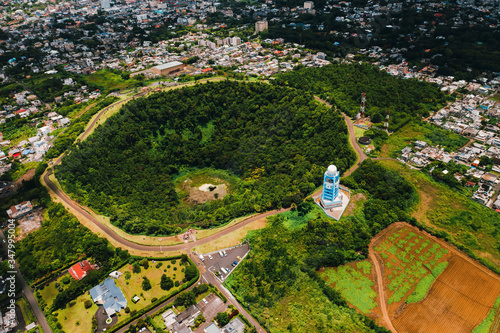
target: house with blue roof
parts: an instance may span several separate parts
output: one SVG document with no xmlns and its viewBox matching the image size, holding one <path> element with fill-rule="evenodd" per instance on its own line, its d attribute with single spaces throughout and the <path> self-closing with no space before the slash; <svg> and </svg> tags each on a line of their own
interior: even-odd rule
<svg viewBox="0 0 500 333">
<path fill-rule="evenodd" d="M 117 287 L 114 280 L 109 278 L 105 278 L 104 282 L 92 288 L 89 292 L 91 296 L 93 301 L 98 305 L 102 305 L 105 311 L 109 317 L 123 309 L 127 306 L 127 301 L 120 288 Z"/>
</svg>

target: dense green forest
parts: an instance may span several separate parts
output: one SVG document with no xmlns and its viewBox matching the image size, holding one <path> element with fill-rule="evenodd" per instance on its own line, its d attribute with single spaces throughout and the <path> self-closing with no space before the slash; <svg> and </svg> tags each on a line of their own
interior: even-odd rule
<svg viewBox="0 0 500 333">
<path fill-rule="evenodd" d="M 65 157 L 56 174 L 62 185 L 91 207 L 110 216 L 113 223 L 131 233 L 170 234 L 190 225 L 208 227 L 221 224 L 235 217 L 298 203 L 320 184 L 325 167 L 333 163 L 341 170 L 347 170 L 356 158 L 347 141 L 347 129 L 341 116 L 315 101 L 312 96 L 301 91 L 264 84 L 250 84 L 227 81 L 218 83 L 209 83 L 157 94 L 130 102 Z M 224 198 L 193 207 L 180 205 L 173 181 L 182 167 L 224 169 L 240 177 L 241 181 Z"/>
<path fill-rule="evenodd" d="M 242 262 L 229 278 L 227 284 L 240 303 L 245 304 L 250 311 L 264 327 L 269 327 L 269 332 L 303 332 L 309 330 L 317 332 L 365 332 L 372 331 L 385 332 L 385 329 L 376 327 L 369 319 L 356 314 L 354 310 L 348 309 L 346 304 L 339 294 L 318 277 L 317 270 L 323 267 L 336 267 L 351 261 L 365 259 L 368 254 L 368 245 L 372 237 L 391 223 L 398 221 L 415 221 L 408 216 L 418 198 L 417 193 L 410 183 L 395 172 L 385 168 L 380 164 L 367 160 L 350 176 L 344 179 L 346 184 L 355 190 L 363 192 L 367 197 L 360 216 L 354 215 L 346 216 L 336 223 L 322 213 L 307 221 L 303 227 L 286 227 L 290 212 L 270 218 L 266 228 L 252 232 L 248 236 L 252 250 L 246 260 Z M 312 209 L 311 200 L 307 200 L 291 213 L 301 215 Z M 284 320 L 274 321 L 275 316 Z"/>
<path fill-rule="evenodd" d="M 429 111 L 439 109 L 441 104 L 445 103 L 445 95 L 441 93 L 436 85 L 411 79 L 404 79 L 393 76 L 370 65 L 344 64 L 342 65 L 331 65 L 319 68 L 301 68 L 295 71 L 284 73 L 278 76 L 274 82 L 278 85 L 284 85 L 311 92 L 322 97 L 348 115 L 355 116 L 359 111 L 362 93 L 366 91 L 366 109 L 365 114 L 371 117 L 372 122 L 377 123 L 384 122 L 387 110 L 391 111 L 389 129 L 394 132 L 413 119 L 419 119 L 429 115 Z"/>
</svg>

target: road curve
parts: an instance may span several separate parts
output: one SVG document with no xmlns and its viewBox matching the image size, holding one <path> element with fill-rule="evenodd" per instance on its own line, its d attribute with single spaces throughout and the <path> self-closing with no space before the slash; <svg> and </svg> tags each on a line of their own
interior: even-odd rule
<svg viewBox="0 0 500 333">
<path fill-rule="evenodd" d="M 353 172 L 355 171 L 362 162 L 368 158 L 367 156 L 357 142 L 354 130 L 354 126 L 349 116 L 343 113 L 340 114 L 344 117 L 344 119 L 348 129 L 350 145 L 355 151 L 359 158 L 356 165 L 352 166 L 348 171 L 344 173 L 343 177 L 349 176 Z M 318 97 L 319 96 L 314 96 L 315 99 L 320 102 L 331 108 L 333 107 L 332 105 Z"/>
<path fill-rule="evenodd" d="M 210 236 L 192 242 L 175 245 L 168 245 L 156 246 L 144 245 L 132 242 L 121 237 L 112 230 L 89 213 L 73 200 L 67 196 L 65 192 L 61 191 L 49 178 L 52 173 L 52 169 L 49 169 L 45 174 L 43 179 L 45 183 L 56 196 L 62 201 L 64 205 L 73 209 L 102 230 L 108 236 L 126 248 L 131 248 L 135 250 L 146 251 L 178 251 L 182 250 L 189 251 L 194 247 L 208 243 L 228 234 L 253 222 L 263 218 L 290 210 L 290 208 L 286 209 L 273 210 L 253 216 L 241 222 Z"/>
</svg>

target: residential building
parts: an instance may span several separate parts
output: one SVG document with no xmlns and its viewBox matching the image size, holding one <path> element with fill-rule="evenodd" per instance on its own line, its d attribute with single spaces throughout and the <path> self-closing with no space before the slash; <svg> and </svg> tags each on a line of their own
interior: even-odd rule
<svg viewBox="0 0 500 333">
<path fill-rule="evenodd" d="M 260 21 L 257 21 L 255 24 L 255 32 L 256 34 L 266 30 L 268 29 L 268 22 L 264 20 Z"/>
<path fill-rule="evenodd" d="M 103 306 L 106 313 L 110 317 L 121 310 L 127 307 L 127 301 L 121 290 L 116 285 L 114 280 L 109 278 L 105 278 L 104 282 L 92 288 L 89 292 L 94 302 L 95 303 Z"/>
<path fill-rule="evenodd" d="M 7 211 L 7 215 L 12 219 L 20 217 L 27 213 L 33 209 L 33 207 L 30 201 L 26 201 L 21 203 L 20 204 L 11 206 Z"/>
</svg>

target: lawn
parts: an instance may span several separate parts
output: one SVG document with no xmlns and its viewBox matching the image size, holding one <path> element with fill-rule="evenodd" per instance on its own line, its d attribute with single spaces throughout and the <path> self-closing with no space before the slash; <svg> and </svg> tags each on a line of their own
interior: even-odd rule
<svg viewBox="0 0 500 333">
<path fill-rule="evenodd" d="M 63 289 L 68 285 L 64 285 L 61 281 L 64 277 L 70 277 L 70 279 L 73 279 L 68 272 L 62 276 L 46 285 L 45 286 L 44 288 L 38 291 L 43 299 L 49 308 L 51 306 L 53 301 L 59 292 L 57 287 L 56 289 L 55 285 L 58 282 Z"/>
<path fill-rule="evenodd" d="M 500 242 L 500 235 L 497 228 L 500 217 L 498 213 L 479 204 L 462 194 L 455 192 L 443 184 L 436 182 L 426 174 L 417 170 L 412 170 L 408 167 L 394 161 L 379 161 L 386 167 L 396 171 L 415 186 L 419 193 L 420 199 L 412 214 L 418 221 L 437 230 L 444 231 L 449 234 L 449 238 L 455 243 L 460 244 L 469 249 L 475 254 L 482 259 L 485 264 L 500 269 L 500 252 L 498 246 Z"/>
<path fill-rule="evenodd" d="M 136 78 L 131 78 L 128 80 L 123 79 L 120 74 L 116 74 L 111 71 L 107 70 L 100 70 L 90 75 L 85 77 L 86 81 L 98 87 L 105 92 L 128 89 L 133 87 L 139 82 Z"/>
<path fill-rule="evenodd" d="M 302 228 L 306 226 L 308 221 L 322 216 L 326 216 L 321 208 L 316 204 L 312 204 L 312 209 L 306 214 L 302 216 L 299 215 L 298 211 L 292 210 L 279 214 L 285 218 L 284 224 L 287 228 L 294 229 Z"/>
<path fill-rule="evenodd" d="M 365 314 L 369 314 L 377 305 L 376 300 L 377 294 L 373 288 L 374 287 L 374 283 L 371 278 L 372 264 L 367 261 L 363 261 L 345 265 L 335 268 L 326 268 L 326 270 L 320 273 L 320 276 L 333 286 L 336 290 L 340 292 L 343 298 Z"/>
<path fill-rule="evenodd" d="M 356 138 L 362 137 L 366 131 L 366 130 L 356 126 L 354 126 L 354 131 Z"/>
<path fill-rule="evenodd" d="M 68 306 L 64 309 L 60 310 L 56 312 L 58 321 L 62 325 L 64 332 L 79 333 L 88 333 L 91 326 L 92 318 L 95 314 L 98 308 L 99 307 L 92 302 L 92 306 L 88 309 L 85 309 L 84 304 L 85 300 L 91 300 L 89 293 L 85 293 L 69 304 L 76 303 L 72 306 Z"/>
<path fill-rule="evenodd" d="M 468 139 L 462 136 L 440 128 L 434 125 L 422 122 L 413 121 L 404 126 L 399 130 L 388 137 L 389 138 L 382 144 L 380 156 L 383 157 L 396 157 L 401 150 L 416 140 L 424 141 L 431 145 L 439 145 L 450 151 L 455 150 L 465 145 L 468 141 Z"/>
<path fill-rule="evenodd" d="M 174 287 L 168 291 L 162 290 L 160 286 L 161 275 L 165 274 L 172 279 L 181 283 L 184 276 L 183 270 L 185 266 L 180 265 L 180 260 L 168 261 L 158 261 L 154 263 L 150 260 L 148 269 L 141 268 L 141 273 L 132 273 L 132 265 L 128 264 L 117 270 L 124 273 L 116 282 L 117 286 L 122 290 L 128 303 L 128 307 L 132 310 L 139 310 L 150 304 L 152 298 L 159 298 L 172 292 L 179 289 L 179 287 Z M 142 283 L 144 275 L 150 280 L 152 288 L 146 292 L 142 288 Z M 136 303 L 131 302 L 134 295 L 138 295 L 141 299 Z M 129 280 L 125 279 L 125 271 L 131 272 L 131 276 Z M 162 263 L 161 267 L 156 268 L 157 263 Z"/>
</svg>

